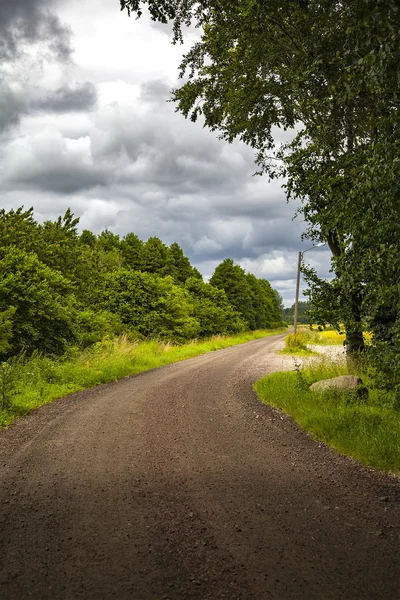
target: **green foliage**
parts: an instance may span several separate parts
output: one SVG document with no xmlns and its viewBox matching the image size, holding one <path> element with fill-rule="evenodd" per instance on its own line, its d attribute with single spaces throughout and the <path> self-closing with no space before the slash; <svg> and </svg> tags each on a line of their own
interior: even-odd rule
<svg viewBox="0 0 400 600">
<path fill-rule="evenodd" d="M 258 279 L 252 273 L 247 273 L 246 278 L 250 291 L 250 295 L 254 316 L 254 329 L 261 329 L 276 326 L 273 324 L 278 324 L 282 322 L 282 318 L 277 303 L 277 298 L 268 281 L 264 279 Z"/>
<path fill-rule="evenodd" d="M 110 339 L 123 333 L 124 329 L 123 325 L 118 315 L 105 310 L 101 311 L 95 311 L 90 309 L 86 309 L 81 311 L 77 312 L 75 323 L 77 332 L 76 338 L 76 342 L 80 348 L 85 348 L 101 341 L 106 338 Z"/>
<path fill-rule="evenodd" d="M 100 235 L 97 238 L 97 247 L 103 251 L 103 252 L 107 252 L 115 250 L 120 250 L 121 246 L 121 242 L 119 236 L 106 229 L 106 230 L 102 231 Z"/>
<path fill-rule="evenodd" d="M 298 323 L 303 324 L 308 324 L 309 320 L 308 312 L 313 308 L 310 303 L 306 301 L 299 301 L 298 306 Z M 294 323 L 294 319 L 295 303 L 289 308 L 283 308 L 283 318 L 289 323 Z"/>
<path fill-rule="evenodd" d="M 175 285 L 171 277 L 163 278 L 150 273 L 135 272 L 125 269 L 121 269 L 109 275 L 106 282 L 105 294 L 103 302 L 105 308 L 118 315 L 123 323 L 131 327 L 146 336 L 155 336 L 175 340 L 186 340 L 196 336 L 199 331 L 199 322 L 191 316 L 192 310 L 187 291 Z"/>
<path fill-rule="evenodd" d="M 225 259 L 221 264 L 217 266 L 210 280 L 211 285 L 224 290 L 229 301 L 233 307 L 242 317 L 250 330 L 256 330 L 255 313 L 252 303 L 251 294 L 251 289 L 246 276 L 245 272 L 239 265 L 235 265 L 232 259 Z"/>
<path fill-rule="evenodd" d="M 228 141 L 239 138 L 256 150 L 260 172 L 275 176 L 285 176 L 288 195 L 301 201 L 301 212 L 308 226 L 306 235 L 314 240 L 326 240 L 332 250 L 335 278 L 330 287 L 309 270 L 312 303 L 321 322 L 344 323 L 347 334 L 347 349 L 356 352 L 363 349 L 362 329 L 364 325 L 373 332 L 377 364 L 387 388 L 397 389 L 399 355 L 397 337 L 399 316 L 400 262 L 400 211 L 399 192 L 400 170 L 398 133 L 400 125 L 398 64 L 400 60 L 400 11 L 396 0 L 349 0 L 345 2 L 291 1 L 272 0 L 268 3 L 256 0 L 222 3 L 216 0 L 169 2 L 165 0 L 121 0 L 121 8 L 139 14 L 146 3 L 154 20 L 173 21 L 175 42 L 182 39 L 182 28 L 192 23 L 202 28 L 201 38 L 188 51 L 181 64 L 182 85 L 172 93 L 179 111 L 194 121 L 201 116 L 204 124 Z M 279 127 L 293 130 L 292 139 L 280 146 L 275 134 Z M 249 324 L 253 317 L 245 310 Z"/>
<path fill-rule="evenodd" d="M 20 382 L 24 356 L 20 355 L 8 359 L 7 361 L 0 363 L 0 411 L 9 412 L 11 411 L 14 398 L 21 392 L 20 388 L 21 380 Z"/>
<path fill-rule="evenodd" d="M 141 270 L 142 265 L 143 243 L 134 233 L 128 233 L 124 238 L 121 243 L 121 248 L 125 266 L 133 270 Z"/>
<path fill-rule="evenodd" d="M 62 272 L 64 276 L 73 281 L 80 267 L 80 248 L 79 239 L 77 233 L 77 227 L 79 219 L 75 219 L 69 208 L 63 217 L 60 216 L 55 222 L 47 221 L 41 226 L 39 226 L 40 246 L 37 251 L 37 255 L 42 262 L 51 268 Z"/>
<path fill-rule="evenodd" d="M 21 208 L 16 211 L 0 211 L 0 267 L 2 274 L 0 285 L 0 360 L 9 358 L 23 351 L 28 355 L 36 352 L 54 355 L 69 355 L 80 348 L 85 348 L 122 333 L 128 334 L 131 339 L 160 337 L 181 342 L 195 337 L 243 332 L 249 325 L 230 303 L 224 291 L 203 283 L 200 273 L 194 268 L 177 243 L 168 247 L 154 236 L 144 244 L 134 233 L 127 234 L 123 239 L 106 229 L 97 237 L 87 229 L 78 235 L 78 221 L 69 209 L 55 221 L 47 221 L 41 225 L 35 222 L 32 209 L 25 211 Z M 255 280 L 253 297 L 247 302 L 259 305 L 257 294 L 264 297 L 269 289 L 267 282 L 259 283 Z M 265 320 L 257 322 L 259 326 L 271 326 L 271 322 Z"/>
<path fill-rule="evenodd" d="M 287 353 L 293 355 L 311 355 L 316 354 L 309 349 L 308 344 L 312 343 L 312 339 L 310 339 L 310 335 L 306 332 L 302 331 L 298 331 L 296 334 L 292 333 L 288 334 L 285 339 L 285 349 L 281 352 Z"/>
<path fill-rule="evenodd" d="M 173 243 L 169 248 L 168 254 L 171 267 L 171 274 L 177 282 L 184 283 L 188 278 L 193 277 L 202 280 L 201 274 L 191 265 L 189 259 L 184 255 L 183 251 L 177 243 Z"/>
<path fill-rule="evenodd" d="M 1 312 L 0 313 L 0 358 L 7 356 L 12 348 L 11 342 L 13 335 L 13 318 L 17 309 L 13 306 L 9 306 L 9 308 Z"/>
<path fill-rule="evenodd" d="M 282 296 L 280 294 L 277 290 L 273 289 L 273 293 L 275 297 L 275 300 L 276 306 L 279 312 L 280 316 L 281 319 L 285 320 L 285 310 Z"/>
<path fill-rule="evenodd" d="M 40 236 L 38 226 L 33 217 L 33 207 L 26 211 L 21 207 L 14 211 L 12 208 L 8 213 L 4 209 L 0 209 L 0 256 L 11 246 L 15 246 L 28 252 L 37 251 L 40 245 Z"/>
<path fill-rule="evenodd" d="M 36 254 L 26 252 L 11 246 L 3 253 L 3 257 L 0 261 L 0 271 L 2 275 L 0 282 L 0 311 L 4 312 L 14 308 L 13 321 L 13 337 L 7 339 L 12 346 L 14 354 L 23 350 L 29 352 L 37 349 L 56 354 L 62 353 L 66 348 L 68 343 L 75 339 L 75 304 L 72 284 L 59 273 L 40 262 Z"/>
<path fill-rule="evenodd" d="M 258 279 L 253 274 L 247 274 L 239 265 L 235 265 L 232 259 L 225 259 L 221 264 L 217 266 L 213 275 L 209 282 L 214 286 L 225 291 L 227 297 L 230 303 L 236 311 L 246 323 L 247 327 L 251 330 L 270 327 L 276 327 L 282 325 L 282 320 L 280 315 L 276 297 L 270 285 L 266 280 Z"/>
<path fill-rule="evenodd" d="M 151 237 L 143 244 L 141 270 L 150 273 L 161 275 L 161 276 L 170 275 L 172 270 L 172 266 L 169 254 L 168 247 L 157 237 Z"/>
<path fill-rule="evenodd" d="M 217 288 L 210 284 L 204 282 L 197 277 L 192 277 L 186 280 L 186 289 L 189 290 L 191 302 L 193 306 L 193 315 L 198 321 L 200 326 L 198 336 L 203 337 L 208 337 L 219 334 L 241 333 L 247 329 L 247 324 L 241 317 L 240 313 L 234 310 L 232 306 L 229 302 L 224 290 Z"/>
<path fill-rule="evenodd" d="M 89 230 L 85 229 L 85 231 L 84 229 L 79 237 L 80 243 L 86 245 L 92 248 L 96 245 L 96 236 Z"/>
</svg>

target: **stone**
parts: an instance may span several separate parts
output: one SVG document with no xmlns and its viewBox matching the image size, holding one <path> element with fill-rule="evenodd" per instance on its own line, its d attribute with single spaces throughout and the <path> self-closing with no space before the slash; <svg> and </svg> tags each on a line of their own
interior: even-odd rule
<svg viewBox="0 0 400 600">
<path fill-rule="evenodd" d="M 337 390 L 343 392 L 356 392 L 358 396 L 366 397 L 368 394 L 368 390 L 363 384 L 362 380 L 357 376 L 347 375 L 345 376 L 340 376 L 330 379 L 318 381 L 310 386 L 310 391 L 319 392 L 323 392 L 329 390 Z"/>
</svg>

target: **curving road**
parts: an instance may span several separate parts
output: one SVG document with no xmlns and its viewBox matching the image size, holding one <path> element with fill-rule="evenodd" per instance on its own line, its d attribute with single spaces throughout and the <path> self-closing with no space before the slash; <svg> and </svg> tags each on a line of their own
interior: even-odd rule
<svg viewBox="0 0 400 600">
<path fill-rule="evenodd" d="M 282 359 L 272 352 L 281 344 L 281 335 L 198 357 L 65 398 L 39 410 L 0 435 L 0 594 L 1 600 L 48 599 L 144 600 L 297 599 L 400 599 L 400 481 L 366 469 L 314 441 L 287 418 L 258 402 L 251 385 L 258 377 L 281 367 Z"/>
</svg>

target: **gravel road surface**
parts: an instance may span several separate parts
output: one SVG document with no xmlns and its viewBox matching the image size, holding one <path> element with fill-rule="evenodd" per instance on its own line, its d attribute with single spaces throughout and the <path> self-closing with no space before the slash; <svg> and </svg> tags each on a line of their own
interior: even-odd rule
<svg viewBox="0 0 400 600">
<path fill-rule="evenodd" d="M 314 599 L 400 599 L 400 481 L 367 469 L 315 442 L 287 417 L 259 403 L 251 385 L 257 378 L 293 362 L 273 352 L 283 343 L 280 335 L 202 356 L 70 396 L 41 409 L 0 434 L 0 594 L 2 600 L 46 599 L 131 600 Z"/>
</svg>

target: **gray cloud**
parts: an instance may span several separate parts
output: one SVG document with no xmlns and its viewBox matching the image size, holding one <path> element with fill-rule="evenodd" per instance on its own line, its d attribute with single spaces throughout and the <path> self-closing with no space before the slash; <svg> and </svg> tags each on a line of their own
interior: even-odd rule
<svg viewBox="0 0 400 600">
<path fill-rule="evenodd" d="M 2 70 L 3 78 L 0 82 L 0 131 L 19 122 L 18 133 L 10 129 L 0 139 L 0 191 L 4 208 L 34 205 L 38 220 L 54 219 L 69 207 L 81 220 L 80 225 L 97 233 L 106 227 L 121 235 L 133 230 L 142 240 L 156 234 L 167 244 L 177 241 L 204 275 L 209 276 L 219 262 L 228 256 L 258 276 L 268 278 L 290 304 L 294 293 L 297 255 L 304 229 L 300 219 L 292 220 L 297 204 L 287 204 L 280 182 L 252 176 L 255 170 L 253 151 L 240 143 L 228 145 L 198 123 L 194 124 L 174 112 L 174 105 L 168 102 L 176 71 L 171 68 L 162 49 L 169 40 L 159 30 L 131 19 L 125 33 L 120 33 L 129 21 L 107 3 L 85 0 L 75 3 L 57 0 L 62 19 L 49 12 L 56 0 L 18 0 L 13 5 L 0 7 L 0 35 L 9 32 L 11 36 L 0 51 L 13 58 L 13 69 Z M 61 23 L 65 20 L 71 23 L 77 35 L 76 64 L 68 63 L 70 55 L 70 32 Z M 321 275 L 328 273 L 329 256 L 323 260 L 311 253 Z M 41 44 L 40 65 L 36 59 L 36 45 L 29 57 L 29 44 Z M 276 136 L 281 140 L 290 134 L 277 131 Z M 104 32 L 109 43 L 104 49 Z M 20 46 L 13 44 L 18 38 L 22 41 Z M 59 25 L 61 29 L 59 36 L 54 35 Z M 48 15 L 41 23 L 39 15 Z"/>
<path fill-rule="evenodd" d="M 22 115 L 27 112 L 29 87 L 33 85 L 30 69 L 34 65 L 43 68 L 46 63 L 51 62 L 70 64 L 72 52 L 71 41 L 72 32 L 70 28 L 62 23 L 58 16 L 51 10 L 54 0 L 6 0 L 0 3 L 0 133 L 19 124 Z"/>
<path fill-rule="evenodd" d="M 57 60 L 63 61 L 70 60 L 72 51 L 71 44 L 71 31 L 69 27 L 65 26 L 55 13 L 51 11 L 52 0 L 11 0 L 0 3 L 0 60 L 14 60 L 24 52 L 24 45 L 39 42 L 44 42 L 49 50 Z"/>
<path fill-rule="evenodd" d="M 14 91 L 7 82 L 0 78 L 0 133 L 13 126 L 17 125 L 19 122 L 20 115 L 25 109 L 25 103 L 23 97 Z"/>
<path fill-rule="evenodd" d="M 95 86 L 88 81 L 83 83 L 78 83 L 73 87 L 66 85 L 60 87 L 46 96 L 47 97 L 37 103 L 37 108 L 42 111 L 60 113 L 76 111 L 79 112 L 85 112 L 92 109 L 95 105 L 97 101 L 97 92 Z"/>
</svg>

